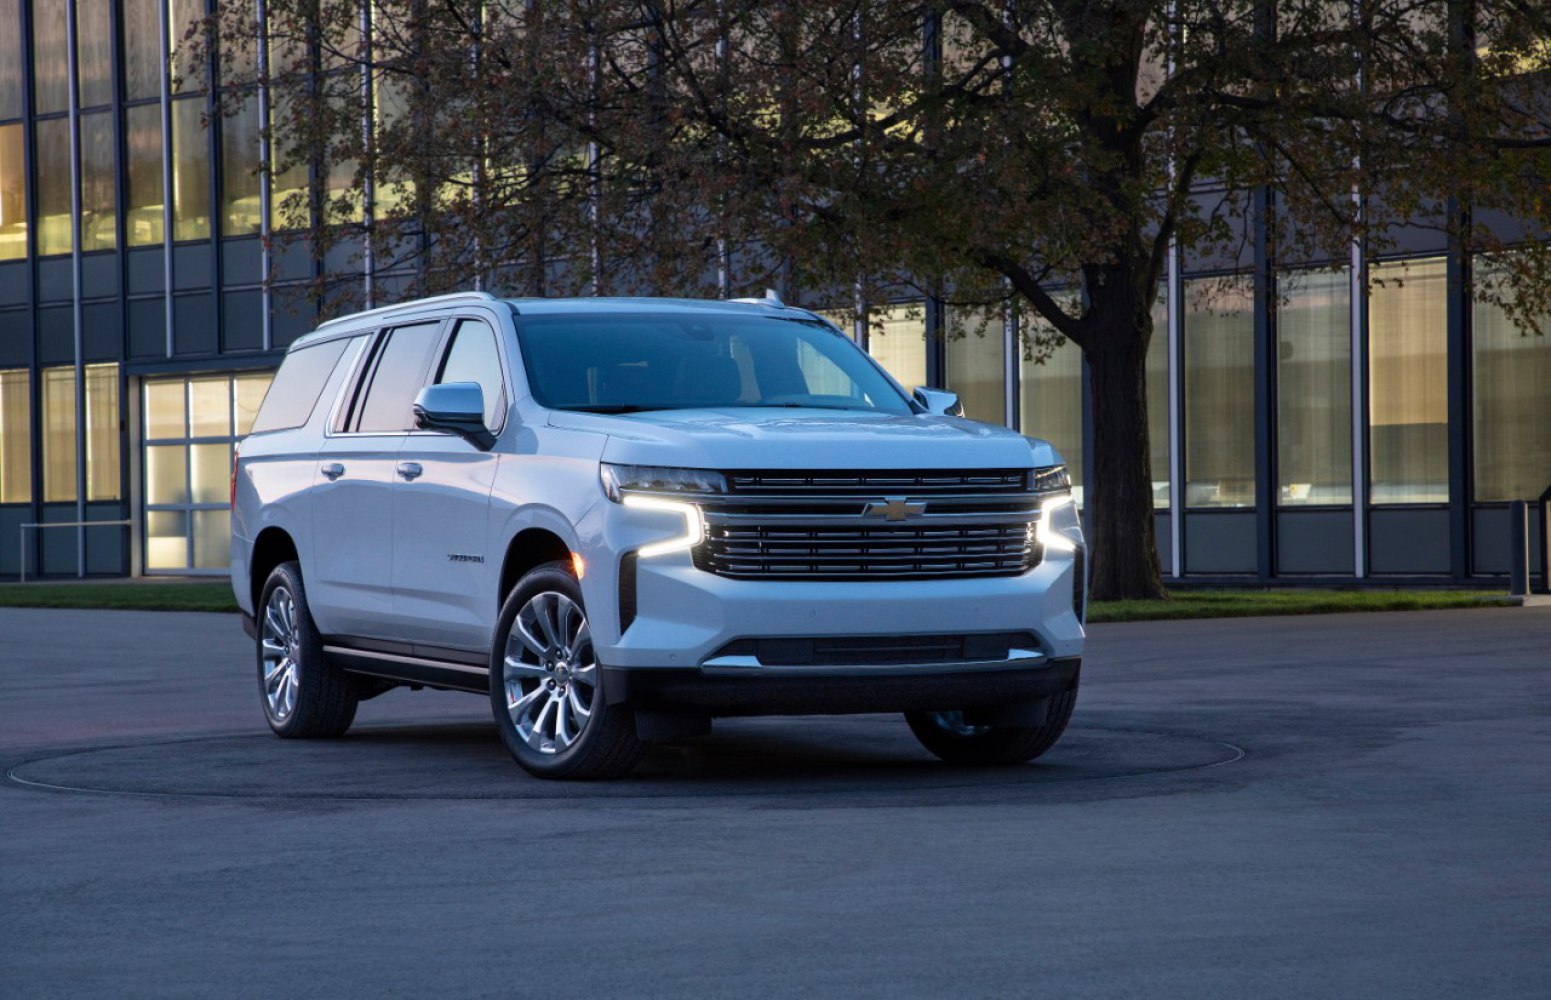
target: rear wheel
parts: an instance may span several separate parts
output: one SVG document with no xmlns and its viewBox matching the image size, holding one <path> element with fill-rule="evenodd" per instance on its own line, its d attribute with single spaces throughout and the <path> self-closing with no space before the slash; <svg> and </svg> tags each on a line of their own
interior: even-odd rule
<svg viewBox="0 0 1551 1000">
<path fill-rule="evenodd" d="M 959 765 L 1006 765 L 1026 762 L 1035 759 L 1053 746 L 1065 731 L 1075 706 L 1077 691 L 1075 687 L 1068 691 L 1050 696 L 1046 705 L 1043 723 L 1031 726 L 976 724 L 973 713 L 958 711 L 906 713 L 906 719 L 914 735 L 926 749 L 946 762 Z"/>
<path fill-rule="evenodd" d="M 281 564 L 273 570 L 262 588 L 258 608 L 257 659 L 260 694 L 267 721 L 274 732 L 283 738 L 322 738 L 339 736 L 349 729 L 356 713 L 360 695 L 355 680 L 327 659 L 308 607 L 299 564 L 293 561 Z"/>
<path fill-rule="evenodd" d="M 554 561 L 526 573 L 505 601 L 499 618 L 490 666 L 492 708 L 501 738 L 520 766 L 537 777 L 562 779 L 592 779 L 624 776 L 638 763 L 647 748 L 636 736 L 633 713 L 627 704 L 607 704 L 578 580 L 564 563 Z"/>
</svg>

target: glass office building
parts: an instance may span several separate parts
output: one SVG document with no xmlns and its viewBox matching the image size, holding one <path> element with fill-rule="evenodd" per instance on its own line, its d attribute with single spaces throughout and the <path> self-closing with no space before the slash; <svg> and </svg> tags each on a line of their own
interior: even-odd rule
<svg viewBox="0 0 1551 1000">
<path fill-rule="evenodd" d="M 286 346 L 317 320 L 306 292 L 314 278 L 363 268 L 347 247 L 318 263 L 299 245 L 269 241 L 287 196 L 305 188 L 305 176 L 262 176 L 262 105 L 249 93 L 235 116 L 215 116 L 212 99 L 189 84 L 177 43 L 205 0 L 0 0 L 0 577 L 225 572 L 231 460 Z M 1157 307 L 1148 365 L 1149 423 L 1160 556 L 1166 577 L 1189 580 L 1434 582 L 1487 580 L 1507 573 L 1507 501 L 1538 497 L 1551 483 L 1551 338 L 1524 333 L 1497 308 L 1471 302 L 1460 279 L 1466 265 L 1429 231 L 1417 230 L 1391 259 L 1308 260 L 1256 275 L 1251 233 L 1242 259 L 1177 259 Z M 969 415 L 1051 439 L 1068 458 L 1079 497 L 1089 482 L 1090 392 L 1081 355 L 1070 343 L 1041 356 L 1050 331 L 930 300 L 871 303 L 863 343 L 903 384 L 944 386 L 961 394 Z M 852 303 L 795 296 L 853 330 Z M 365 274 L 381 297 L 393 276 Z M 338 193 L 349 171 L 319 179 Z"/>
</svg>

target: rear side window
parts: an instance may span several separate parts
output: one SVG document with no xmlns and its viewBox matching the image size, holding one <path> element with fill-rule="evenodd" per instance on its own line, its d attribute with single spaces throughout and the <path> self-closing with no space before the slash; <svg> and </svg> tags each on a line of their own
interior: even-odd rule
<svg viewBox="0 0 1551 1000">
<path fill-rule="evenodd" d="M 437 321 L 400 327 L 391 331 L 381 350 L 360 410 L 360 418 L 355 429 L 361 432 L 405 432 L 413 426 L 412 408 L 415 396 L 426 385 L 433 354 L 438 345 L 441 322 Z"/>
<path fill-rule="evenodd" d="M 343 338 L 324 343 L 295 350 L 287 355 L 269 388 L 251 428 L 252 433 L 298 428 L 306 424 L 315 408 L 323 389 L 349 342 Z"/>
</svg>

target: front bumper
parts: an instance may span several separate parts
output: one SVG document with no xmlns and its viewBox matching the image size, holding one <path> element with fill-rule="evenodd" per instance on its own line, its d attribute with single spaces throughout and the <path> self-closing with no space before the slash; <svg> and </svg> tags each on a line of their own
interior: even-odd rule
<svg viewBox="0 0 1551 1000">
<path fill-rule="evenodd" d="M 853 668 L 846 674 L 812 674 L 801 668 L 762 671 L 741 676 L 698 669 L 638 669 L 604 668 L 603 689 L 610 704 L 627 701 L 642 711 L 710 717 L 767 715 L 842 714 L 998 709 L 1024 705 L 1074 689 L 1079 683 L 1080 658 L 1067 658 L 1028 667 L 1018 663 L 938 665 L 936 669 Z"/>
<path fill-rule="evenodd" d="M 1036 635 L 1035 652 L 1050 660 L 1081 656 L 1086 635 L 1073 602 L 1081 567 L 1073 552 L 1049 552 L 1036 568 L 1016 576 L 951 579 L 852 581 L 731 579 L 695 568 L 688 550 L 626 561 L 618 557 L 629 545 L 604 545 L 588 555 L 588 572 L 583 582 L 599 661 L 622 668 L 700 668 L 734 640 L 800 636 L 903 636 L 1028 631 Z M 635 613 L 622 630 L 620 608 L 625 591 Z"/>
</svg>

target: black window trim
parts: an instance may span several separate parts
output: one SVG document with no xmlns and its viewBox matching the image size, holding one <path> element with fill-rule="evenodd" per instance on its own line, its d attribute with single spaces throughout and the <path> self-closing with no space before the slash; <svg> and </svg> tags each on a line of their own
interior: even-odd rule
<svg viewBox="0 0 1551 1000">
<path fill-rule="evenodd" d="M 365 399 L 368 397 L 390 336 L 396 330 L 416 326 L 437 325 L 437 346 L 433 354 L 434 359 L 445 349 L 450 317 L 444 316 L 406 318 L 402 321 L 376 329 L 366 357 L 358 371 L 347 395 L 348 402 L 341 406 L 329 436 L 349 436 L 380 437 L 397 436 L 415 432 L 413 428 L 394 431 L 362 431 L 358 429 Z"/>
</svg>

